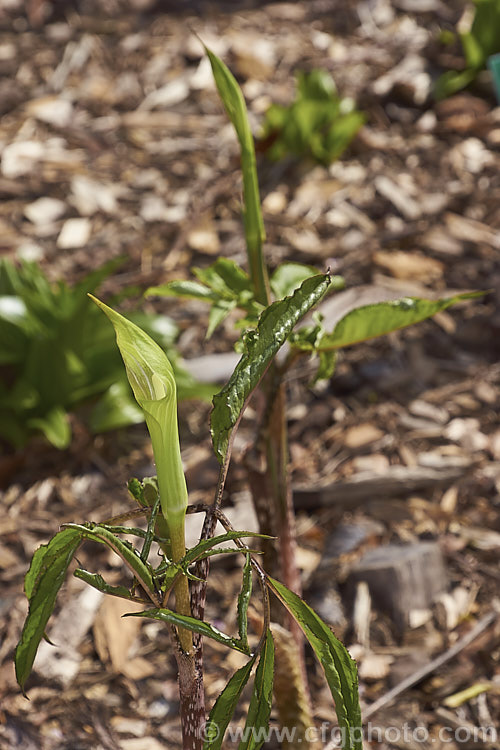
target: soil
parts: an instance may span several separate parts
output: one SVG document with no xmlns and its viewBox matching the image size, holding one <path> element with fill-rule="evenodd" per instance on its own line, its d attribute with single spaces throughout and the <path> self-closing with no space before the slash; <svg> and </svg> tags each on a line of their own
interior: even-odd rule
<svg viewBox="0 0 500 750">
<path fill-rule="evenodd" d="M 242 86 L 256 135 L 270 102 L 290 103 L 297 70 L 329 70 L 343 96 L 353 97 L 367 121 L 341 159 L 327 167 L 291 157 L 272 164 L 260 148 L 258 166 L 267 235 L 265 251 L 271 268 L 288 259 L 342 274 L 348 288 L 373 285 L 397 295 L 436 296 L 476 289 L 486 294 L 435 316 L 433 320 L 341 352 L 333 379 L 309 388 L 313 366 L 303 362 L 289 374 L 291 475 L 297 511 L 299 559 L 307 592 L 331 602 L 331 620 L 359 663 L 361 704 L 366 710 L 395 684 L 455 644 L 485 617 L 490 618 L 477 638 L 369 718 L 384 736 L 366 740 L 369 748 L 446 748 L 499 747 L 492 734 L 500 714 L 499 550 L 500 546 L 500 430 L 498 423 L 500 312 L 500 112 L 488 73 L 480 74 L 472 89 L 436 103 L 431 87 L 443 70 L 464 66 L 459 43 L 443 45 L 440 32 L 455 30 L 466 3 L 311 0 L 307 2 L 152 2 L 148 0 L 81 0 L 77 2 L 0 2 L 0 252 L 7 258 L 37 260 L 52 279 L 73 283 L 112 258 L 124 258 L 119 270 L 99 290 L 104 299 L 134 285 L 139 291 L 133 303 L 168 315 L 180 326 L 179 349 L 186 360 L 229 351 L 236 338 L 231 316 L 207 343 L 207 311 L 197 303 L 139 297 L 148 286 L 189 276 L 191 266 L 206 267 L 220 255 L 245 264 L 238 147 L 215 90 L 199 37 L 228 63 Z M 6 449 L 1 457 L 0 572 L 0 747 L 51 750 L 180 748 L 175 665 L 161 623 L 121 619 L 121 600 L 102 599 L 71 575 L 62 590 L 47 633 L 56 646 L 43 645 L 24 699 L 15 681 L 12 658 L 26 611 L 23 578 L 34 550 L 67 521 L 102 520 L 131 508 L 126 479 L 153 474 L 152 456 L 143 425 L 95 437 L 77 414 L 71 416 L 74 439 L 68 451 L 56 451 L 36 437 L 22 453 Z M 363 594 L 349 589 L 349 575 L 368 547 L 437 542 L 444 566 L 444 591 L 420 613 L 398 623 L 374 598 L 362 618 L 352 610 Z M 218 470 L 208 435 L 208 405 L 186 401 L 180 407 L 182 447 L 192 502 L 211 502 Z M 254 432 L 252 403 L 240 427 L 224 501 L 235 525 L 255 524 L 242 458 Z M 234 559 L 224 556 L 212 565 L 207 618 L 229 631 L 234 625 L 240 570 Z M 241 661 L 234 652 L 206 644 L 206 693 L 210 706 Z M 312 658 L 308 657 L 316 725 L 335 723 L 331 698 Z M 90 544 L 78 552 L 78 560 L 119 583 L 124 572 L 106 551 Z M 339 524 L 358 529 L 370 522 L 371 532 L 345 554 L 324 558 Z M 387 731 L 405 725 L 412 730 L 405 738 Z M 50 218 L 36 200 L 52 199 Z M 475 743 L 473 728 L 487 729 Z M 214 360 L 206 359 L 206 378 Z"/>
</svg>

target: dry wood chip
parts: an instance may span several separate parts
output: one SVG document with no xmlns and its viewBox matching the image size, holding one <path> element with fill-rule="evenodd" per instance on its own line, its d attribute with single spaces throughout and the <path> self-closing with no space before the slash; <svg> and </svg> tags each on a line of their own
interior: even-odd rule
<svg viewBox="0 0 500 750">
<path fill-rule="evenodd" d="M 373 424 L 371 423 L 364 423 L 350 428 L 343 434 L 342 439 L 345 445 L 349 448 L 356 449 L 370 444 L 384 437 L 384 432 Z"/>
<path fill-rule="evenodd" d="M 73 117 L 73 106 L 70 100 L 56 96 L 48 96 L 29 101 L 26 105 L 26 110 L 29 115 L 49 124 L 64 128 L 69 126 Z"/>
<path fill-rule="evenodd" d="M 377 190 L 383 197 L 390 201 L 397 210 L 408 220 L 415 220 L 421 216 L 421 209 L 416 201 L 404 190 L 400 184 L 397 184 L 387 177 L 383 175 L 378 175 L 375 179 L 374 183 Z"/>
<path fill-rule="evenodd" d="M 85 218 L 76 218 L 65 221 L 57 240 L 57 245 L 59 249 L 72 249 L 84 247 L 90 238 L 92 227 L 91 222 Z"/>
<path fill-rule="evenodd" d="M 394 657 L 386 654 L 377 654 L 372 652 L 368 652 L 363 656 L 361 658 L 358 671 L 361 679 L 368 681 L 377 681 L 387 677 L 390 672 L 390 667 L 394 660 Z"/>
<path fill-rule="evenodd" d="M 160 742 L 155 738 L 146 736 L 146 737 L 126 739 L 120 739 L 120 746 L 121 750 L 167 750 L 168 746 Z"/>
<path fill-rule="evenodd" d="M 374 259 L 377 264 L 390 271 L 393 276 L 399 279 L 406 280 L 415 280 L 426 283 L 430 282 L 443 276 L 444 268 L 444 264 L 437 260 L 423 255 L 419 253 L 400 251 L 377 251 L 374 255 Z"/>
<path fill-rule="evenodd" d="M 454 442 L 458 442 L 464 449 L 471 452 L 485 450 L 489 445 L 488 437 L 480 431 L 480 423 L 478 419 L 472 418 L 460 419 L 462 418 L 455 418 L 448 424 L 443 433 L 445 437 Z"/>
<path fill-rule="evenodd" d="M 108 596 L 103 601 L 95 620 L 93 629 L 97 653 L 104 664 L 109 663 L 114 670 L 133 679 L 141 679 L 151 675 L 154 671 L 154 666 L 139 657 L 130 658 L 129 654 L 138 634 L 142 622 L 141 618 L 123 618 L 122 615 L 131 612 L 138 612 L 144 610 L 144 605 Z"/>
<path fill-rule="evenodd" d="M 456 239 L 476 244 L 483 243 L 500 250 L 500 235 L 485 224 L 478 221 L 457 215 L 449 212 L 445 216 L 445 222 L 450 233 Z"/>
<path fill-rule="evenodd" d="M 65 602 L 65 606 L 54 621 L 49 631 L 49 637 L 54 646 L 43 640 L 40 644 L 33 668 L 46 678 L 54 679 L 64 685 L 68 685 L 76 676 L 80 667 L 81 657 L 78 649 L 82 641 L 93 622 L 103 597 L 102 593 L 87 586 L 82 592 Z"/>
<path fill-rule="evenodd" d="M 24 214 L 28 220 L 35 224 L 47 224 L 56 221 L 66 212 L 67 207 L 65 203 L 61 200 L 45 196 L 38 199 L 32 203 L 25 206 L 24 210 Z"/>
<path fill-rule="evenodd" d="M 218 233 L 215 224 L 208 214 L 188 233 L 187 238 L 188 243 L 191 249 L 195 250 L 207 255 L 219 255 L 220 249 L 220 242 Z"/>
</svg>

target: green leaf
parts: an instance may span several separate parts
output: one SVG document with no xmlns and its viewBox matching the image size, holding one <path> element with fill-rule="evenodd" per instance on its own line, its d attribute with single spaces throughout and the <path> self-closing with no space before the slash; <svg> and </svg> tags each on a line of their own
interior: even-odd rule
<svg viewBox="0 0 500 750">
<path fill-rule="evenodd" d="M 236 263 L 232 260 L 222 257 L 206 268 L 194 267 L 193 271 L 197 278 L 208 287 L 220 298 L 228 300 L 236 300 L 243 296 L 250 297 L 253 295 L 251 281 L 247 273 Z"/>
<path fill-rule="evenodd" d="M 128 566 L 131 569 L 146 592 L 153 594 L 155 587 L 151 565 L 141 559 L 140 553 L 128 542 L 120 539 L 105 527 L 94 523 L 90 522 L 85 524 L 79 524 L 69 523 L 64 525 L 65 529 L 78 531 L 81 537 L 94 541 L 105 544 L 113 550 Z"/>
<path fill-rule="evenodd" d="M 57 594 L 65 578 L 68 567 L 81 540 L 81 535 L 77 529 L 64 529 L 56 534 L 47 544 L 43 545 L 36 550 L 25 578 L 25 592 L 29 602 L 29 610 L 24 625 L 20 640 L 16 648 L 15 657 L 16 678 L 23 692 L 26 681 L 30 673 L 40 641 L 44 636 L 46 626 L 49 618 L 53 611 Z"/>
<path fill-rule="evenodd" d="M 272 699 L 274 676 L 274 643 L 271 631 L 268 629 L 257 667 L 254 681 L 253 692 L 248 710 L 247 718 L 243 734 L 244 739 L 240 742 L 238 750 L 260 750 L 265 740 L 265 735 L 268 728 L 272 704 Z"/>
<path fill-rule="evenodd" d="M 54 407 L 42 417 L 34 417 L 28 420 L 28 426 L 33 429 L 37 429 L 41 431 L 52 445 L 61 450 L 67 448 L 71 439 L 71 430 L 66 410 L 62 407 Z"/>
<path fill-rule="evenodd" d="M 76 568 L 73 574 L 75 577 L 85 582 L 103 593 L 130 600 L 132 596 L 128 588 L 124 586 L 115 586 L 108 584 L 100 574 L 92 573 L 82 568 Z"/>
<path fill-rule="evenodd" d="M 248 634 L 248 608 L 250 601 L 252 590 L 252 568 L 250 555 L 247 552 L 242 575 L 242 584 L 238 598 L 237 611 L 237 618 L 240 641 L 246 645 L 248 642 L 247 632 Z"/>
<path fill-rule="evenodd" d="M 362 728 L 358 691 L 357 672 L 355 663 L 344 646 L 334 635 L 330 629 L 302 599 L 278 581 L 268 577 L 268 583 L 270 587 L 299 625 L 322 665 L 335 705 L 336 712 L 342 735 L 342 750 L 362 750 L 361 726 Z"/>
<path fill-rule="evenodd" d="M 203 284 L 190 280 L 174 281 L 158 286 L 148 288 L 145 293 L 145 297 L 154 296 L 168 296 L 199 300 L 211 303 L 216 301 L 220 298 L 213 291 Z"/>
<path fill-rule="evenodd" d="M 242 667 L 235 672 L 232 676 L 224 689 L 217 699 L 210 713 L 205 729 L 205 738 L 203 750 L 221 750 L 224 735 L 233 715 L 242 692 L 250 676 L 255 660 L 255 656 Z"/>
<path fill-rule="evenodd" d="M 276 298 L 280 299 L 293 293 L 305 279 L 318 274 L 318 270 L 312 266 L 302 264 L 293 262 L 285 262 L 278 266 L 271 276 L 270 281 L 271 288 Z"/>
<path fill-rule="evenodd" d="M 296 324 L 321 298 L 329 287 L 330 279 L 329 275 L 319 275 L 307 279 L 291 296 L 270 305 L 261 315 L 256 331 L 249 332 L 244 341 L 246 349 L 227 384 L 213 399 L 214 406 L 211 416 L 211 430 L 214 449 L 220 464 L 224 461 L 227 453 L 231 432 L 237 423 L 248 398 L 259 382 L 272 359 L 287 339 Z"/>
<path fill-rule="evenodd" d="M 451 70 L 444 73 L 439 77 L 434 85 L 433 92 L 435 99 L 440 100 L 450 96 L 467 87 L 475 78 L 477 74 L 476 70 L 468 68 L 462 71 L 457 71 Z"/>
<path fill-rule="evenodd" d="M 166 608 L 154 608 L 137 613 L 129 613 L 123 616 L 132 617 L 140 617 L 154 619 L 181 627 L 210 638 L 233 649 L 248 655 L 249 652 L 248 647 L 244 647 L 237 639 L 223 633 L 219 630 L 208 623 L 186 615 L 182 615 Z"/>
<path fill-rule="evenodd" d="M 281 159 L 289 154 L 301 157 L 312 157 L 320 163 L 327 165 L 339 157 L 347 147 L 365 121 L 364 114 L 356 110 L 353 101 L 339 96 L 334 81 L 326 71 L 314 70 L 308 73 L 300 72 L 297 78 L 297 91 L 295 99 L 289 107 L 283 107 L 273 104 L 266 113 L 261 139 L 265 142 L 268 138 L 271 142 L 266 154 L 273 160 Z"/>
<path fill-rule="evenodd" d="M 335 301 L 338 305 L 338 309 L 334 312 L 334 316 L 337 320 L 331 333 L 324 333 L 313 347 L 305 344 L 299 337 L 290 343 L 299 348 L 322 352 L 334 350 L 383 335 L 409 326 L 427 319 L 461 301 L 482 296 L 485 292 L 469 292 L 438 300 L 434 300 L 410 297 L 389 301 L 385 301 L 356 307 L 357 302 L 345 306 L 340 294 Z"/>
<path fill-rule="evenodd" d="M 90 417 L 90 426 L 93 432 L 98 433 L 104 432 L 144 422 L 144 413 L 133 398 L 130 388 L 127 382 L 123 379 L 112 384 L 103 394 L 98 400 L 92 410 Z"/>
<path fill-rule="evenodd" d="M 256 532 L 244 531 L 235 531 L 224 532 L 224 534 L 208 538 L 201 541 L 196 545 L 188 550 L 181 563 L 184 566 L 190 565 L 198 559 L 209 550 L 220 544 L 247 537 L 255 538 L 270 539 L 271 537 Z"/>
<path fill-rule="evenodd" d="M 205 47 L 212 69 L 217 88 L 227 113 L 234 127 L 240 145 L 241 161 L 243 177 L 244 211 L 244 222 L 246 242 L 250 268 L 250 273 L 257 300 L 262 304 L 266 304 L 268 297 L 268 283 L 262 251 L 262 245 L 265 239 L 265 233 L 261 210 L 254 143 L 249 123 L 246 106 L 241 90 L 232 74 L 227 67 L 215 54 Z"/>
</svg>

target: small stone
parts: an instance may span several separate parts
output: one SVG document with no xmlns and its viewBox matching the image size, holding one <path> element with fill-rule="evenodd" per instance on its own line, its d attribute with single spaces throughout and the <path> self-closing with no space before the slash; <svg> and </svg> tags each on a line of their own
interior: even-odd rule
<svg viewBox="0 0 500 750">
<path fill-rule="evenodd" d="M 57 247 L 60 249 L 71 249 L 83 247 L 87 244 L 91 234 L 91 222 L 85 218 L 73 218 L 66 221 L 63 226 L 57 240 Z"/>
<path fill-rule="evenodd" d="M 63 201 L 49 197 L 41 197 L 32 203 L 27 205 L 24 209 L 24 214 L 26 218 L 34 224 L 48 224 L 58 220 L 65 212 L 67 207 Z"/>
</svg>

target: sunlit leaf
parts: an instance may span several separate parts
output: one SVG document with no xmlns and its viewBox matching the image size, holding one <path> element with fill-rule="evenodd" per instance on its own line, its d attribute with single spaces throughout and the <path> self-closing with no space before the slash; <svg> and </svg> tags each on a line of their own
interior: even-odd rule
<svg viewBox="0 0 500 750">
<path fill-rule="evenodd" d="M 204 732 L 206 738 L 203 746 L 203 750 L 221 750 L 225 732 L 232 718 L 243 689 L 248 681 L 255 661 L 255 656 L 242 667 L 235 672 L 232 676 L 224 689 L 217 699 L 210 713 Z"/>
<path fill-rule="evenodd" d="M 127 542 L 119 538 L 104 526 L 90 522 L 85 524 L 65 524 L 65 529 L 79 531 L 80 537 L 105 544 L 117 554 L 128 566 L 146 591 L 151 593 L 155 591 L 155 587 L 151 565 L 140 558 L 140 553 Z"/>
<path fill-rule="evenodd" d="M 26 681 L 30 673 L 40 641 L 44 636 L 46 626 L 54 607 L 58 591 L 64 581 L 68 567 L 81 540 L 81 535 L 77 529 L 64 529 L 56 534 L 47 544 L 43 545 L 36 550 L 31 563 L 30 568 L 25 578 L 25 592 L 29 602 L 29 610 L 24 625 L 20 640 L 16 648 L 15 657 L 16 678 L 23 692 Z"/>
<path fill-rule="evenodd" d="M 324 352 L 339 349 L 401 329 L 427 319 L 461 301 L 482 296 L 485 292 L 473 292 L 460 294 L 438 300 L 434 300 L 412 297 L 366 304 L 359 306 L 360 294 L 357 300 L 355 290 L 349 290 L 344 296 L 340 295 L 328 302 L 334 327 L 330 333 L 326 332 L 312 345 L 301 338 L 300 333 L 291 341 L 292 345 L 309 351 Z"/>
<path fill-rule="evenodd" d="M 262 245 L 265 239 L 265 233 L 261 210 L 259 192 L 254 143 L 250 127 L 244 98 L 240 88 L 234 77 L 225 64 L 211 51 L 205 47 L 212 69 L 217 88 L 227 113 L 234 127 L 240 146 L 242 172 L 243 176 L 244 210 L 243 214 L 246 240 L 250 269 L 250 274 L 257 299 L 261 304 L 266 304 L 268 296 L 268 282 L 262 252 Z"/>
<path fill-rule="evenodd" d="M 212 639 L 227 646 L 232 649 L 248 654 L 249 650 L 240 643 L 238 639 L 232 637 L 225 634 L 208 623 L 186 615 L 182 615 L 167 608 L 153 608 L 142 612 L 130 613 L 124 616 L 149 618 L 172 624 L 202 635 Z"/>
<path fill-rule="evenodd" d="M 260 656 L 254 679 L 253 692 L 249 706 L 242 740 L 239 745 L 238 750 L 260 750 L 265 740 L 266 729 L 268 728 L 272 704 L 272 699 L 274 676 L 274 643 L 272 633 L 268 630 Z"/>
<path fill-rule="evenodd" d="M 257 329 L 248 333 L 244 341 L 246 351 L 239 361 L 228 383 L 213 399 L 214 405 L 211 417 L 212 440 L 216 454 L 220 462 L 224 461 L 228 448 L 230 435 L 240 416 L 248 398 L 259 382 L 274 356 L 287 339 L 294 327 L 301 319 L 321 298 L 329 287 L 330 279 L 329 275 L 318 275 L 309 278 L 289 297 L 274 303 L 265 310 L 260 317 Z"/>
<path fill-rule="evenodd" d="M 242 583 L 238 598 L 237 611 L 237 618 L 240 641 L 246 645 L 248 642 L 247 634 L 248 628 L 248 608 L 250 601 L 252 590 L 252 567 L 250 555 L 247 552 L 242 574 Z"/>
<path fill-rule="evenodd" d="M 268 577 L 270 587 L 302 629 L 322 666 L 333 698 L 342 738 L 342 750 L 362 750 L 361 723 L 356 665 L 344 646 L 334 635 L 331 630 L 305 602 L 281 583 Z"/>
<path fill-rule="evenodd" d="M 128 588 L 124 586 L 114 586 L 107 583 L 101 575 L 97 573 L 93 573 L 81 568 L 76 568 L 73 574 L 76 578 L 82 580 L 94 588 L 103 593 L 126 599 L 131 599 L 132 596 Z"/>
</svg>

